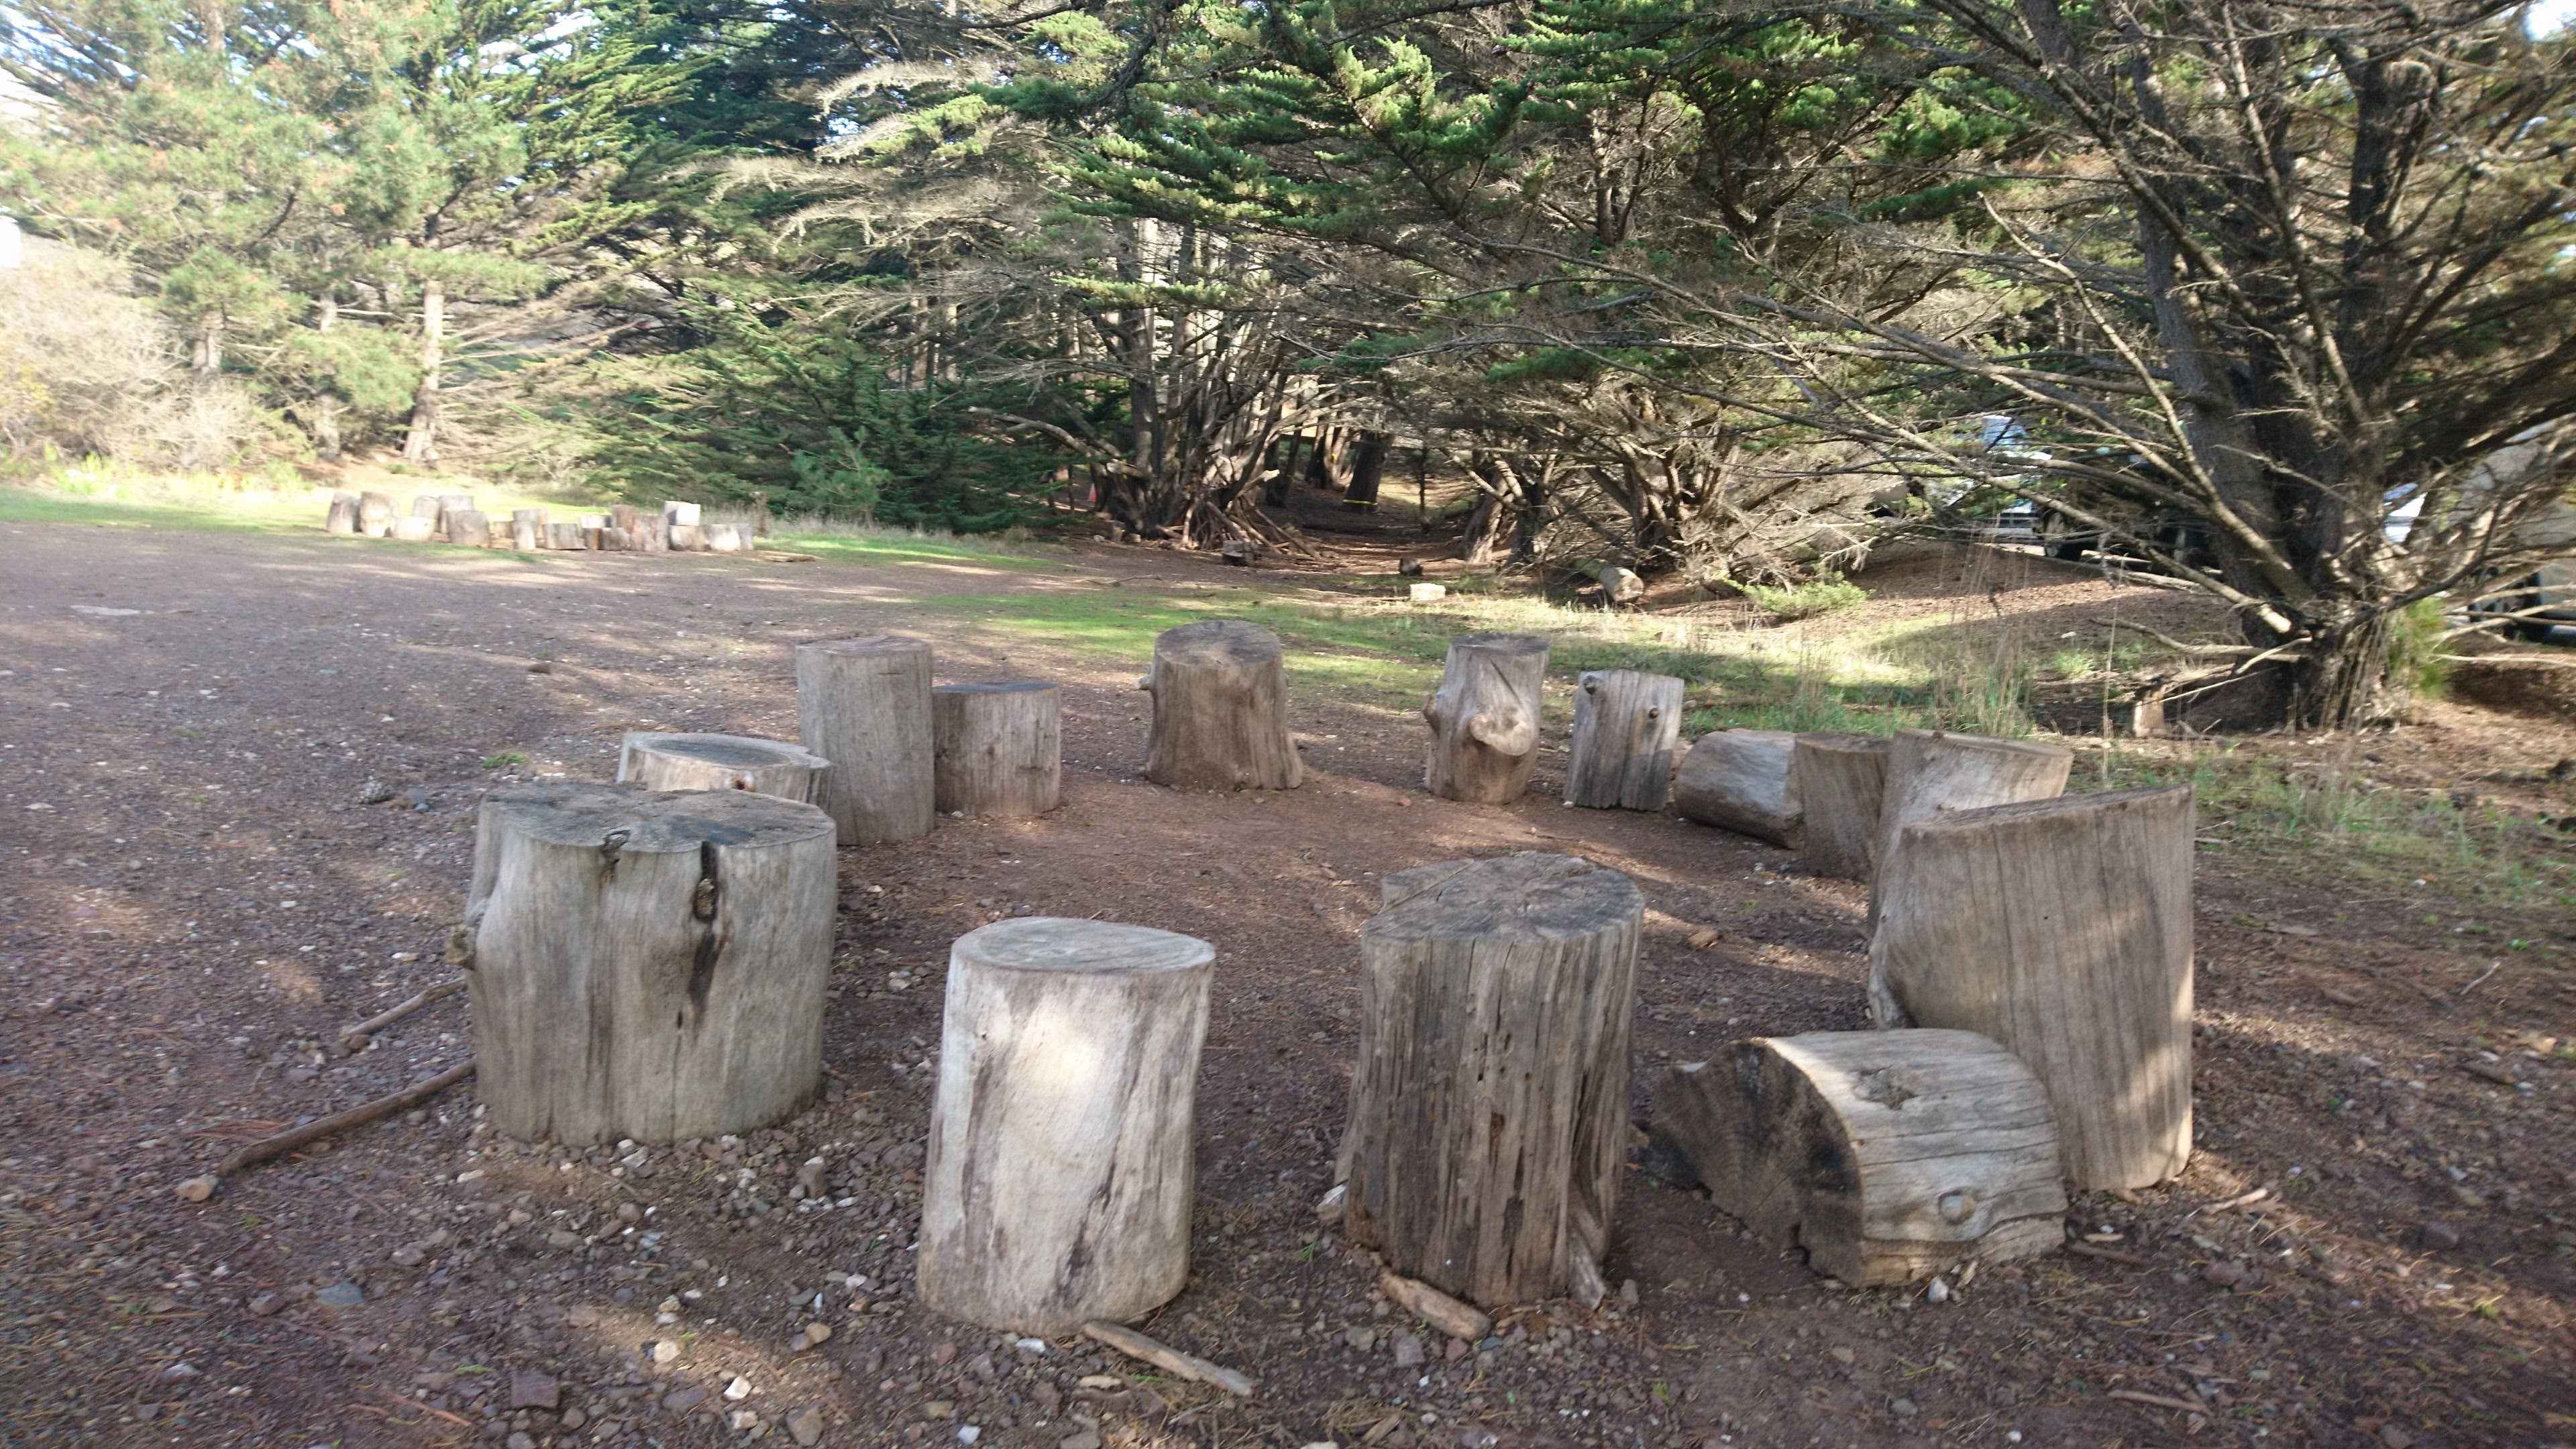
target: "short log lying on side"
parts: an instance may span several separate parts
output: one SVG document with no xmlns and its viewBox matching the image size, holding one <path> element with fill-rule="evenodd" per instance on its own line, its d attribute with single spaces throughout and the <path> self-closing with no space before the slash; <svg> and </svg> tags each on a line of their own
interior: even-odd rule
<svg viewBox="0 0 2576 1449">
<path fill-rule="evenodd" d="M 545 526 L 549 549 L 567 551 L 578 551 L 586 548 L 583 532 L 576 523 L 550 523 Z"/>
<path fill-rule="evenodd" d="M 2066 1177 L 2080 1190 L 2133 1189 L 2165 1181 L 2183 1169 L 2191 1144 L 2192 902 L 2194 796 L 2188 785 L 2060 798 L 1936 815 L 1909 823 L 1899 851 L 1879 868 L 1881 912 L 1871 951 L 1871 995 L 1917 1025 L 1963 1029 L 1991 1036 L 2028 1063 L 2048 1092 L 2064 1142 Z"/>
<path fill-rule="evenodd" d="M 842 845 L 865 845 L 914 839 L 931 831 L 934 818 L 932 648 L 926 641 L 901 635 L 877 635 L 804 644 L 795 653 L 801 744 L 832 764 L 817 801 L 835 821 Z"/>
<path fill-rule="evenodd" d="M 635 786 L 559 784 L 496 790 L 481 807 L 466 928 L 481 1098 L 496 1129 L 526 1140 L 587 1144 L 630 1138 L 654 1143 L 754 1130 L 799 1110 L 820 1087 L 822 1020 L 832 952 L 837 885 L 831 821 L 812 806 L 743 791 L 653 793 Z"/>
<path fill-rule="evenodd" d="M 671 500 L 662 503 L 662 517 L 667 525 L 697 527 L 701 525 L 701 504 Z"/>
<path fill-rule="evenodd" d="M 690 552 L 709 551 L 704 529 L 701 525 L 691 523 L 673 523 L 668 526 L 670 550 Z"/>
<path fill-rule="evenodd" d="M 1432 734 L 1425 770 L 1425 788 L 1433 796 L 1466 802 L 1493 804 L 1514 802 L 1526 794 L 1536 761 L 1548 641 L 1537 635 L 1479 632 L 1450 639 L 1441 683 L 1422 712 Z"/>
<path fill-rule="evenodd" d="M 397 512 L 394 500 L 388 495 L 374 490 L 361 493 L 359 517 L 359 531 L 367 537 L 386 538 L 391 536 Z"/>
<path fill-rule="evenodd" d="M 1970 1261 L 1996 1263 L 2054 1250 L 2062 1239 L 2066 1198 L 2059 1174 L 2059 1137 L 2046 1096 L 2030 1069 L 1996 1042 L 1969 1031 L 1829 1032 L 1735 1042 L 1714 1060 L 1667 1068 L 1656 1083 L 1654 1135 L 1695 1171 L 1716 1205 L 1778 1246 L 1804 1248 L 1811 1268 L 1853 1286 L 1897 1285 Z"/>
<path fill-rule="evenodd" d="M 1933 814 L 2052 797 L 2061 793 L 2071 770 L 2072 752 L 2062 745 L 1908 729 L 1898 731 L 1891 740 L 1872 868 L 1882 878 L 1904 825 Z M 1868 920 L 1876 922 L 1880 894 L 1873 884 Z"/>
<path fill-rule="evenodd" d="M 447 511 L 444 516 L 446 538 L 449 543 L 460 546 L 481 548 L 490 546 L 491 540 L 489 521 L 484 513 L 468 508 Z"/>
<path fill-rule="evenodd" d="M 1621 566 L 1604 561 L 1584 559 L 1571 562 L 1568 567 L 1576 575 L 1592 579 L 1601 588 L 1605 604 L 1613 605 L 1634 603 L 1645 595 L 1645 582 L 1635 573 Z"/>
<path fill-rule="evenodd" d="M 1865 881 L 1870 878 L 1890 743 L 1885 737 L 1809 732 L 1796 737 L 1788 785 L 1801 810 L 1800 865 L 1811 876 Z"/>
<path fill-rule="evenodd" d="M 357 534 L 360 530 L 360 516 L 361 498 L 356 492 L 336 491 L 329 506 L 325 527 L 327 534 L 344 536 Z"/>
<path fill-rule="evenodd" d="M 798 746 L 759 738 L 715 733 L 671 733 L 631 732 L 625 735 L 616 779 L 656 790 L 742 790 L 813 804 L 830 762 Z"/>
<path fill-rule="evenodd" d="M 522 551 L 532 551 L 547 547 L 547 523 L 544 509 L 513 509 L 511 525 L 512 547 Z"/>
<path fill-rule="evenodd" d="M 1724 729 L 1707 734 L 1695 742 L 1677 769 L 1673 789 L 1674 806 L 1687 819 L 1794 849 L 1801 840 L 1802 807 L 1791 778 L 1791 756 L 1796 736 L 1790 732 L 1749 729 Z"/>
<path fill-rule="evenodd" d="M 941 812 L 971 816 L 1022 817 L 1046 814 L 1058 805 L 1061 782 L 1061 692 L 1055 685 L 1034 680 L 937 685 L 932 692 L 934 805 Z"/>
<path fill-rule="evenodd" d="M 1223 790 L 1296 788 L 1302 782 L 1302 765 L 1287 722 L 1283 649 L 1277 636 L 1267 628 L 1241 620 L 1213 619 L 1176 627 L 1157 636 L 1151 671 L 1142 684 L 1153 695 L 1146 776 L 1157 783 L 1175 788 Z"/>
<path fill-rule="evenodd" d="M 393 538 L 403 541 L 426 542 L 435 539 L 437 519 L 415 514 L 398 518 L 393 521 Z"/>
<path fill-rule="evenodd" d="M 1003 921 L 968 933 L 953 943 L 924 1187 L 917 1275 L 921 1300 L 940 1313 L 992 1328 L 1054 1336 L 1095 1320 L 1134 1321 L 1168 1301 L 1185 1286 L 1194 1184 L 1193 1105 L 1215 953 L 1205 942 L 1173 933 L 1115 923 L 1042 917 Z"/>
<path fill-rule="evenodd" d="M 1651 811 L 1663 809 L 1668 795 L 1686 685 L 1677 677 L 1627 670 L 1590 671 L 1579 676 L 1574 727 L 1564 799 L 1573 806 Z"/>
<path fill-rule="evenodd" d="M 739 525 L 728 523 L 714 523 L 701 526 L 707 549 L 717 552 L 743 552 L 749 549 L 750 541 Z"/>
<path fill-rule="evenodd" d="M 1630 1034 L 1644 898 L 1629 878 L 1572 856 L 1523 853 L 1419 867 L 1384 879 L 1385 909 L 1362 930 L 1361 1032 L 1338 1173 L 1348 1188 L 1343 1224 L 1353 1241 L 1379 1251 L 1387 1268 L 1478 1304 L 1526 1303 L 1557 1296 L 1605 1251 L 1626 1153 Z"/>
</svg>

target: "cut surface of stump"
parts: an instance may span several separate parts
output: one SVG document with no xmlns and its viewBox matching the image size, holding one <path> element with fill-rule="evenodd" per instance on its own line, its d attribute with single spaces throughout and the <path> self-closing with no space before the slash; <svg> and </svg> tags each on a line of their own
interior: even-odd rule
<svg viewBox="0 0 2576 1449">
<path fill-rule="evenodd" d="M 2188 785 L 2059 798 L 1928 816 L 1908 824 L 1901 849 L 1880 867 L 1881 915 L 1871 949 L 1872 997 L 1917 1025 L 1969 1030 L 1992 1037 L 2027 1062 L 2047 1091 L 2064 1144 L 2066 1176 L 2080 1190 L 2134 1189 L 2165 1181 L 2181 1170 L 2190 1152 L 2194 797 Z"/>
<path fill-rule="evenodd" d="M 1908 729 L 1891 737 L 1873 858 L 1874 874 L 1882 877 L 1905 825 L 1933 814 L 2057 796 L 2062 792 L 2071 771 L 2072 751 L 2057 744 Z M 1876 921 L 1880 894 L 1874 878 L 1868 920 Z M 1880 1025 L 1897 1024 L 1881 1018 Z"/>
<path fill-rule="evenodd" d="M 1145 687 L 1153 694 L 1146 777 L 1168 787 L 1205 790 L 1294 789 L 1302 782 L 1302 765 L 1288 726 L 1283 650 L 1275 632 L 1244 620 L 1215 619 L 1179 626 L 1159 634 Z"/>
<path fill-rule="evenodd" d="M 935 809 L 970 816 L 1023 817 L 1044 814 L 1058 805 L 1061 785 L 1061 693 L 1056 685 L 1031 680 L 941 685 L 932 690 Z"/>
<path fill-rule="evenodd" d="M 1422 712 L 1432 734 L 1425 769 L 1425 789 L 1436 797 L 1474 803 L 1501 804 L 1519 800 L 1527 791 L 1537 758 L 1544 677 L 1550 645 L 1542 636 L 1506 633 L 1474 633 L 1450 639 L 1441 682 Z"/>
<path fill-rule="evenodd" d="M 795 745 L 757 738 L 716 733 L 628 732 L 623 739 L 617 779 L 655 790 L 742 790 L 813 804 L 830 766 L 824 758 Z"/>
<path fill-rule="evenodd" d="M 932 649 L 928 642 L 907 636 L 883 634 L 800 645 L 795 654 L 801 744 L 831 764 L 818 801 L 838 826 L 842 845 L 863 845 L 914 839 L 931 831 L 934 817 Z"/>
<path fill-rule="evenodd" d="M 822 1021 L 833 945 L 837 883 L 831 822 L 815 807 L 746 791 L 656 792 L 625 785 L 554 784 L 495 790 L 480 809 L 467 918 L 479 1096 L 495 1128 L 523 1140 L 589 1144 L 628 1138 L 656 1143 L 754 1130 L 800 1110 L 820 1086 Z"/>
<path fill-rule="evenodd" d="M 1791 757 L 1796 736 L 1788 732 L 1750 729 L 1724 729 L 1700 737 L 1684 757 L 1675 774 L 1673 798 L 1677 811 L 1689 820 L 1794 849 L 1801 840 L 1802 804 L 1792 784 Z"/>
<path fill-rule="evenodd" d="M 1886 737 L 1809 732 L 1796 736 L 1789 785 L 1801 809 L 1800 865 L 1807 873 L 1821 877 L 1867 881 L 1871 876 L 1890 742 Z"/>
<path fill-rule="evenodd" d="M 1662 809 L 1667 801 L 1686 685 L 1678 677 L 1628 670 L 1584 672 L 1578 679 L 1575 720 L 1564 798 L 1568 805 L 1651 811 Z"/>
<path fill-rule="evenodd" d="M 1630 878 L 1573 856 L 1522 853 L 1418 867 L 1384 878 L 1385 908 L 1362 931 L 1362 1004 L 1358 1053 L 1338 1171 L 1346 1186 L 1344 1229 L 1394 1271 L 1480 1304 L 1525 1303 L 1562 1295 L 1576 1276 L 1603 1260 L 1626 1152 L 1634 979 L 1645 902 Z"/>
<path fill-rule="evenodd" d="M 1996 1042 L 1965 1030 L 1827 1032 L 1735 1042 L 1714 1060 L 1668 1067 L 1656 1080 L 1654 1135 L 1691 1166 L 1717 1206 L 1778 1246 L 1803 1248 L 1814 1270 L 1856 1287 L 1905 1283 L 1971 1260 L 1992 1264 L 2052 1251 L 2061 1243 L 2067 1201 L 2060 1177 L 2059 1138 L 2045 1093 L 2030 1069 Z"/>
<path fill-rule="evenodd" d="M 952 947 L 923 1194 L 917 1285 L 923 1302 L 939 1312 L 990 1328 L 1052 1336 L 1077 1331 L 1087 1320 L 1133 1321 L 1167 1302 L 1185 1286 L 1194 1185 L 1194 1100 L 1215 952 L 1195 937 L 1117 923 L 1040 917 L 1002 921 L 961 936 Z"/>
</svg>

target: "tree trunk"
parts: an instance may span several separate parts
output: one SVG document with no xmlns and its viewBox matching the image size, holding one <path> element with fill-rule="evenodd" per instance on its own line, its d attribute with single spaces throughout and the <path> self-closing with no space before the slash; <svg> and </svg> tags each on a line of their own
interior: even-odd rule
<svg viewBox="0 0 2576 1449">
<path fill-rule="evenodd" d="M 1891 741 L 1874 853 L 1876 877 L 1883 880 L 1903 826 L 1931 814 L 2054 797 L 2062 792 L 2071 768 L 2071 751 L 2060 745 L 1909 729 L 1898 731 Z M 1868 920 L 1877 921 L 1879 892 L 1873 882 Z"/>
<path fill-rule="evenodd" d="M 1528 1303 L 1562 1295 L 1579 1274 L 1595 1275 L 1606 1251 L 1628 1139 L 1629 1051 L 1643 897 L 1628 877 L 1567 855 L 1520 854 L 1418 867 L 1384 879 L 1385 909 L 1363 929 L 1360 1038 L 1338 1174 L 1346 1184 L 1345 1229 L 1355 1242 L 1380 1252 L 1388 1268 L 1479 1304 Z"/>
<path fill-rule="evenodd" d="M 1734 1042 L 1712 1060 L 1667 1068 L 1655 1089 L 1655 1136 L 1687 1162 L 1720 1208 L 1778 1247 L 1804 1249 L 1810 1268 L 1855 1287 L 1901 1284 L 1971 1261 L 1993 1264 L 2052 1251 L 2061 1243 L 2067 1201 L 2059 1174 L 2059 1138 L 2042 1085 L 2021 1061 L 1994 1041 L 1965 1030 L 1829 1032 Z"/>
<path fill-rule="evenodd" d="M 2385 709 L 2394 620 L 2388 614 L 2374 614 L 2344 628 L 2323 630 L 2308 646 L 2306 658 L 2290 666 L 2289 722 L 2297 726 L 2329 730 L 2352 729 L 2379 719 Z"/>
<path fill-rule="evenodd" d="M 1536 762 L 1548 641 L 1542 636 L 1502 633 L 1479 633 L 1455 637 L 1449 642 L 1441 685 L 1422 710 L 1432 734 L 1425 770 L 1425 789 L 1433 796 L 1472 803 L 1509 804 L 1526 794 Z"/>
<path fill-rule="evenodd" d="M 616 779 L 659 791 L 734 790 L 758 793 L 805 803 L 814 803 L 831 762 L 802 748 L 776 741 L 728 734 L 628 732 L 624 737 Z"/>
<path fill-rule="evenodd" d="M 1661 811 L 1667 800 L 1685 690 L 1685 682 L 1676 677 L 1628 670 L 1586 672 L 1580 677 L 1576 700 L 1577 707 L 1564 797 L 1567 804 L 1591 808 L 1621 808 L 1645 811 Z"/>
<path fill-rule="evenodd" d="M 490 546 L 491 536 L 489 521 L 483 512 L 469 508 L 445 511 L 444 521 L 447 540 L 454 545 L 481 548 Z"/>
<path fill-rule="evenodd" d="M 439 389 L 443 356 L 445 305 L 443 283 L 433 278 L 424 282 L 420 360 L 421 376 L 416 388 L 415 401 L 404 446 L 404 459 L 417 465 L 437 460 L 436 435 L 440 411 Z"/>
<path fill-rule="evenodd" d="M 361 494 L 359 516 L 359 530 L 367 537 L 386 538 L 391 536 L 397 514 L 394 499 L 382 492 L 368 491 Z"/>
<path fill-rule="evenodd" d="M 897 635 L 878 635 L 800 645 L 795 654 L 801 743 L 831 764 L 818 802 L 835 821 L 842 845 L 865 845 L 918 838 L 931 830 L 934 816 L 932 697 L 932 646 L 923 640 Z"/>
<path fill-rule="evenodd" d="M 1217 619 L 1180 626 L 1162 633 L 1156 642 L 1151 672 L 1144 685 L 1153 695 L 1146 778 L 1177 789 L 1294 789 L 1302 782 L 1302 766 L 1287 723 L 1283 648 L 1273 631 L 1244 621 Z"/>
<path fill-rule="evenodd" d="M 1812 876 L 1866 881 L 1870 879 L 1890 745 L 1885 737 L 1813 733 L 1796 735 L 1788 787 L 1800 806 L 1802 823 L 1801 867 Z"/>
<path fill-rule="evenodd" d="M 1684 818 L 1792 849 L 1800 847 L 1804 811 L 1792 780 L 1791 758 L 1798 736 L 1780 730 L 1724 729 L 1702 736 L 1684 757 L 1675 775 L 1673 801 Z"/>
<path fill-rule="evenodd" d="M 1391 443 L 1390 435 L 1377 431 L 1364 431 L 1360 435 L 1351 464 L 1351 476 L 1343 498 L 1343 507 L 1352 509 L 1374 510 L 1378 501 L 1387 453 Z"/>
<path fill-rule="evenodd" d="M 511 535 L 513 548 L 523 551 L 534 551 L 548 546 L 546 512 L 542 509 L 515 509 L 512 514 Z"/>
<path fill-rule="evenodd" d="M 1871 949 L 1872 995 L 1915 1023 L 1990 1035 L 2030 1065 L 2047 1091 L 2064 1144 L 2067 1177 L 2080 1190 L 2139 1188 L 2170 1179 L 2186 1164 L 2191 1137 L 2193 791 L 2187 785 L 2034 801 L 1930 816 L 1905 826 L 1901 847 L 1879 867 L 1880 918 Z"/>
<path fill-rule="evenodd" d="M 1075 1332 L 1088 1320 L 1134 1321 L 1170 1300 L 1186 1285 L 1194 1189 L 1194 1097 L 1209 1005 L 1214 950 L 1198 939 L 1143 927 L 1083 920 L 1028 918 L 991 924 L 958 938 L 952 950 L 923 1194 L 917 1278 L 921 1301 L 940 1313 L 993 1329 L 1053 1337 Z"/>
<path fill-rule="evenodd" d="M 338 536 L 356 535 L 360 530 L 360 518 L 361 500 L 358 493 L 344 491 L 335 491 L 326 516 L 326 534 Z"/>
<path fill-rule="evenodd" d="M 820 1085 L 822 1020 L 834 938 L 836 870 L 831 822 L 812 806 L 736 791 L 657 794 L 630 786 L 558 784 L 497 790 L 481 805 L 467 918 L 479 1095 L 496 1129 L 523 1140 L 587 1144 L 630 1138 L 653 1143 L 750 1131 L 802 1109 Z"/>
<path fill-rule="evenodd" d="M 336 462 L 342 455 L 343 441 L 339 418 L 346 404 L 336 394 L 326 391 L 317 394 L 313 399 L 309 414 L 317 459 Z"/>
<path fill-rule="evenodd" d="M 1059 804 L 1061 781 L 1061 690 L 1054 684 L 1029 681 L 937 685 L 932 691 L 934 803 L 939 812 L 984 817 L 1028 817 L 1046 814 Z"/>
</svg>

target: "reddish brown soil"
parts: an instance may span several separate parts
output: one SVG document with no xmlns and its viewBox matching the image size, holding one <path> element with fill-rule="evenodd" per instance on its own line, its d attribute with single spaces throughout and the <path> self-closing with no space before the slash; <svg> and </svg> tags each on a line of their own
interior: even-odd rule
<svg viewBox="0 0 2576 1449">
<path fill-rule="evenodd" d="M 1784 873 L 1784 853 L 1664 817 L 1436 802 L 1414 792 L 1420 736 L 1384 714 L 1299 698 L 1311 783 L 1285 795 L 1179 795 L 1143 783 L 1133 668 L 941 645 L 945 677 L 1040 673 L 1067 681 L 1067 804 L 1030 824 L 952 822 L 908 845 L 848 851 L 828 1103 L 738 1147 L 650 1152 L 642 1162 L 496 1140 L 475 1127 L 470 1090 L 235 1179 L 198 1206 L 171 1192 L 236 1142 L 423 1077 L 471 1050 L 465 1002 L 445 1001 L 353 1059 L 328 1049 L 337 1028 L 448 974 L 436 952 L 462 901 L 476 798 L 506 777 L 607 778 L 620 730 L 642 727 L 793 735 L 792 641 L 911 623 L 902 598 L 1052 588 L 1048 577 L 685 558 L 521 562 L 360 542 L 0 526 L 0 852 L 0 1444 L 614 1444 L 716 1445 L 820 1409 L 826 1444 L 1082 1445 L 1380 1445 L 2311 1444 L 2532 1444 L 2576 1437 L 2567 1335 L 2576 1282 L 2565 1037 L 2576 1033 L 2565 880 L 2504 910 L 2470 878 L 2361 892 L 2329 848 L 2271 855 L 2223 842 L 2203 856 L 2198 1153 L 2169 1188 L 2080 1203 L 2071 1221 L 2122 1258 L 2066 1256 L 1982 1273 L 1949 1301 L 1829 1286 L 1638 1161 L 1621 1208 L 1608 1305 L 1522 1304 L 1487 1345 L 1428 1344 L 1429 1364 L 1399 1371 L 1365 1257 L 1317 1229 L 1354 1032 L 1356 938 L 1383 872 L 1458 854 L 1528 848 L 1579 852 L 1633 873 L 1651 902 L 1637 1032 L 1640 1119 L 1651 1070 L 1735 1036 L 1861 1025 L 1859 889 Z M 913 1307 L 906 1269 L 945 946 L 963 928 L 1016 910 L 1116 918 L 1201 934 L 1223 953 L 1200 1099 L 1198 1237 L 1192 1286 L 1145 1328 L 1260 1381 L 1250 1403 L 1149 1376 L 1078 1341 L 1029 1352 Z M 2364 743 L 2263 746 L 2414 791 L 2469 790 L 2545 820 L 2576 812 L 2551 764 L 2576 750 L 2566 721 L 2449 708 Z M 785 1195 L 795 1165 L 820 1152 L 852 1206 L 805 1215 Z M 1185 557 L 1112 549 L 1084 561 L 1097 572 L 1195 570 Z M 560 1379 L 560 1413 L 507 1406 L 517 1372 Z M 829 1342 L 789 1347 L 820 1290 Z M 315 1291 L 353 1282 L 364 1303 L 327 1308 Z M 2254 1270 L 2231 1290 L 2204 1271 L 2218 1260 Z"/>
</svg>

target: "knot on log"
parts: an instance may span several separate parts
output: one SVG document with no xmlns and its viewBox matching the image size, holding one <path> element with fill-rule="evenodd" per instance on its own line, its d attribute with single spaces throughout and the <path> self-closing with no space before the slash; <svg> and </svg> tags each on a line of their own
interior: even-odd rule
<svg viewBox="0 0 2576 1449">
<path fill-rule="evenodd" d="M 603 837 L 598 848 L 603 880 L 614 881 L 622 850 L 631 837 L 631 830 L 621 828 L 608 831 Z"/>
</svg>

